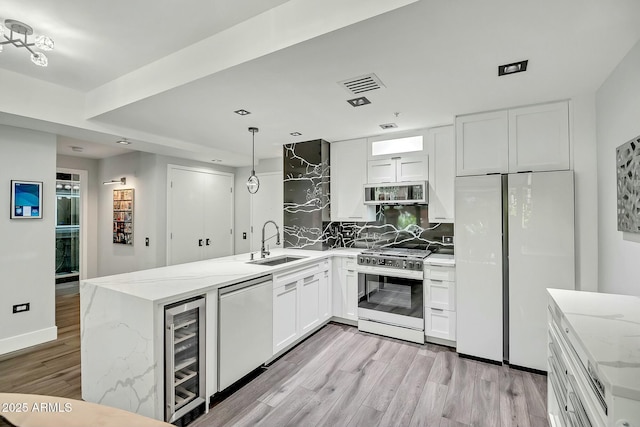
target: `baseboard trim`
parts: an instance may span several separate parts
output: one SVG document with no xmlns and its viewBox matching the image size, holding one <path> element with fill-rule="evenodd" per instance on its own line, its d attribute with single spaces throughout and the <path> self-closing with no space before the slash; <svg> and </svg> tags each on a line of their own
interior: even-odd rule
<svg viewBox="0 0 640 427">
<path fill-rule="evenodd" d="M 50 327 L 11 337 L 0 339 L 0 355 L 2 355 L 16 351 L 39 344 L 58 339 L 57 338 L 57 326 Z"/>
</svg>

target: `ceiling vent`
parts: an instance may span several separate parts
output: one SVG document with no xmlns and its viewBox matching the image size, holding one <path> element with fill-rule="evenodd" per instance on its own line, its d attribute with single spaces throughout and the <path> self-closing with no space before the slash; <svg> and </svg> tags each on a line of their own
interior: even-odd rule
<svg viewBox="0 0 640 427">
<path fill-rule="evenodd" d="M 519 62 L 508 64 L 498 66 L 498 76 L 508 75 L 526 71 L 528 64 L 528 60 L 524 60 Z"/>
<path fill-rule="evenodd" d="M 386 123 L 388 124 L 384 124 L 378 125 L 384 130 L 388 129 L 397 128 L 398 127 L 396 123 Z"/>
<path fill-rule="evenodd" d="M 344 87 L 351 95 L 356 95 L 386 87 L 374 73 L 369 74 L 350 79 L 343 81 L 337 83 Z"/>
</svg>

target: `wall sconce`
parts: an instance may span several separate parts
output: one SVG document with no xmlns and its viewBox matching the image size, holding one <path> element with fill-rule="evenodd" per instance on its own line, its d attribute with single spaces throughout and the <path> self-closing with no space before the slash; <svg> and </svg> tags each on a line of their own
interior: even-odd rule
<svg viewBox="0 0 640 427">
<path fill-rule="evenodd" d="M 118 180 L 105 181 L 104 180 L 103 185 L 112 185 L 117 184 L 126 185 L 126 177 L 123 177 Z"/>
</svg>

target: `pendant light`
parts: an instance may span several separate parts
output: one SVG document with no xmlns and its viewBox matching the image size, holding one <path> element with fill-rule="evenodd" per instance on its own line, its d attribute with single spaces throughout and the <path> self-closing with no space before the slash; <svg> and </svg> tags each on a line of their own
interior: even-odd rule
<svg viewBox="0 0 640 427">
<path fill-rule="evenodd" d="M 259 180 L 255 173 L 255 133 L 259 131 L 259 129 L 255 127 L 249 127 L 248 129 L 252 134 L 252 169 L 251 174 L 246 183 L 249 193 L 254 194 L 258 191 L 260 185 Z"/>
</svg>

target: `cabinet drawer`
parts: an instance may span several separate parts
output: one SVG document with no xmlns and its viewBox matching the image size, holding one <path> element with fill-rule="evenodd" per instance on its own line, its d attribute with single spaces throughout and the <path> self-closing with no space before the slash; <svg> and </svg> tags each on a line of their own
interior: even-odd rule
<svg viewBox="0 0 640 427">
<path fill-rule="evenodd" d="M 316 274 L 324 269 L 324 260 L 322 262 L 309 267 L 294 270 L 294 271 L 285 272 L 273 276 L 273 285 L 274 289 L 276 289 L 293 282 L 296 282 L 301 279 L 307 278 Z"/>
<path fill-rule="evenodd" d="M 426 308 L 425 313 L 425 335 L 428 336 L 454 341 L 456 340 L 456 313 L 457 312 L 434 308 Z"/>
<path fill-rule="evenodd" d="M 455 282 L 431 280 L 431 279 L 425 280 L 426 292 L 426 306 L 430 308 L 437 308 L 451 311 L 455 311 Z"/>
<path fill-rule="evenodd" d="M 455 267 L 447 267 L 443 266 L 427 265 L 425 277 L 432 280 L 447 281 L 455 281 Z"/>
</svg>

